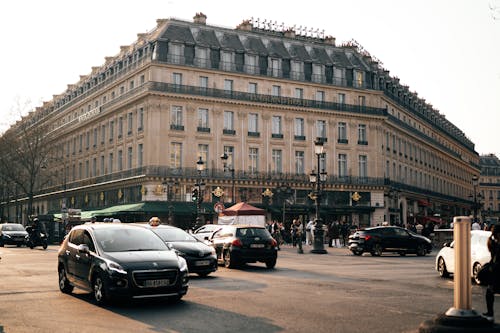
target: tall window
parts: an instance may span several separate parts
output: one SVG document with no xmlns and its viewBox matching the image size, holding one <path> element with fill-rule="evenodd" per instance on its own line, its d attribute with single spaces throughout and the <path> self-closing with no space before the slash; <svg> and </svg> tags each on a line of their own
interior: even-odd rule
<svg viewBox="0 0 500 333">
<path fill-rule="evenodd" d="M 105 174 L 105 157 L 106 156 L 102 155 L 100 157 L 100 174 L 103 175 Z"/>
<path fill-rule="evenodd" d="M 142 167 L 143 165 L 143 144 L 141 143 L 139 144 L 138 144 L 137 161 L 137 167 Z"/>
<path fill-rule="evenodd" d="M 90 169 L 89 162 L 87 159 L 85 162 L 85 177 L 88 178 L 90 177 Z"/>
<path fill-rule="evenodd" d="M 144 109 L 142 106 L 140 109 L 139 107 L 137 118 L 138 116 L 138 131 L 142 131 L 144 128 Z"/>
<path fill-rule="evenodd" d="M 338 167 L 339 177 L 346 177 L 347 175 L 347 155 L 345 154 L 339 154 L 338 157 Z"/>
<path fill-rule="evenodd" d="M 209 67 L 209 53 L 207 48 L 201 48 L 201 47 L 196 49 L 196 56 L 198 64 L 201 67 L 205 67 L 205 68 Z"/>
<path fill-rule="evenodd" d="M 295 92 L 294 97 L 299 99 L 303 99 L 303 89 L 301 88 L 295 88 Z"/>
<path fill-rule="evenodd" d="M 114 122 L 112 119 L 109 124 L 109 141 L 113 141 L 114 137 Z M 88 144 L 87 147 L 88 149 Z"/>
<path fill-rule="evenodd" d="M 277 96 L 277 97 L 281 96 L 281 87 L 277 85 L 273 85 L 272 88 L 272 96 Z"/>
<path fill-rule="evenodd" d="M 257 173 L 259 169 L 259 155 L 258 148 L 249 148 L 249 172 L 253 174 L 253 173 Z"/>
<path fill-rule="evenodd" d="M 117 163 L 118 171 L 122 171 L 123 169 L 123 152 L 124 151 L 120 150 L 119 149 L 117 159 Z"/>
<path fill-rule="evenodd" d="M 365 178 L 368 176 L 367 157 L 366 155 L 359 155 L 359 177 L 361 178 Z"/>
<path fill-rule="evenodd" d="M 305 170 L 304 161 L 304 152 L 302 151 L 296 151 L 295 154 L 295 173 L 298 174 L 304 174 L 304 168 Z"/>
<path fill-rule="evenodd" d="M 232 146 L 224 146 L 224 152 L 228 157 L 227 162 L 227 166 L 230 168 L 234 168 L 234 147 Z"/>
<path fill-rule="evenodd" d="M 347 124 L 344 122 L 339 122 L 338 125 L 338 142 L 341 143 L 347 143 Z"/>
<path fill-rule="evenodd" d="M 121 116 L 119 117 L 118 126 L 118 138 L 121 138 L 123 135 L 123 117 Z"/>
<path fill-rule="evenodd" d="M 272 172 L 277 173 L 282 173 L 282 150 L 277 149 L 273 149 L 272 152 Z"/>
<path fill-rule="evenodd" d="M 171 125 L 177 128 L 183 126 L 183 116 L 182 107 L 180 106 L 172 106 L 171 111 Z"/>
<path fill-rule="evenodd" d="M 175 169 L 181 168 L 182 164 L 182 143 L 175 142 L 171 142 L 170 149 L 170 167 L 173 168 L 177 168 Z"/>
<path fill-rule="evenodd" d="M 337 96 L 337 103 L 341 104 L 345 104 L 346 102 L 346 97 L 344 93 L 339 93 Z"/>
<path fill-rule="evenodd" d="M 317 91 L 316 94 L 316 101 L 320 102 L 324 102 L 325 98 L 325 92 L 323 91 Z"/>
<path fill-rule="evenodd" d="M 271 68 L 272 76 L 276 77 L 280 77 L 280 60 L 276 59 L 271 59 Z"/>
<path fill-rule="evenodd" d="M 109 173 L 113 173 L 113 158 L 114 156 L 112 152 L 110 154 L 109 152 L 108 163 L 108 167 Z"/>
<path fill-rule="evenodd" d="M 304 119 L 302 118 L 295 118 L 295 127 L 294 125 L 295 135 L 297 137 L 305 137 L 304 126 Z"/>
<path fill-rule="evenodd" d="M 326 138 L 326 121 L 324 120 L 317 120 L 316 123 L 316 136 L 322 138 Z"/>
<path fill-rule="evenodd" d="M 208 162 L 209 158 L 209 146 L 206 144 L 199 144 L 198 147 L 198 157 L 201 156 L 202 160 L 206 163 Z"/>
<path fill-rule="evenodd" d="M 169 43 L 169 47 L 170 59 L 173 63 L 179 64 L 182 62 L 183 58 L 183 50 L 182 45 L 173 43 Z"/>
<path fill-rule="evenodd" d="M 366 125 L 364 124 L 359 124 L 358 127 L 358 144 L 367 144 L 367 140 Z"/>
<path fill-rule="evenodd" d="M 259 131 L 258 126 L 258 114 L 254 113 L 249 113 L 248 116 L 248 132 L 256 133 Z"/>
<path fill-rule="evenodd" d="M 182 74 L 180 73 L 173 73 L 172 79 L 173 77 L 172 81 L 174 85 L 182 85 Z"/>
<path fill-rule="evenodd" d="M 97 175 L 97 158 L 94 157 L 92 160 L 92 171 L 91 175 L 92 177 L 96 177 Z"/>
<path fill-rule="evenodd" d="M 101 144 L 104 144 L 105 141 L 106 127 L 107 126 L 103 125 L 101 127 Z"/>
<path fill-rule="evenodd" d="M 252 94 L 257 94 L 257 83 L 250 82 L 248 85 L 248 92 Z"/>
<path fill-rule="evenodd" d="M 132 168 L 133 156 L 133 151 L 132 147 L 128 147 L 127 150 L 127 169 L 131 169 Z"/>
<path fill-rule="evenodd" d="M 282 117 L 280 116 L 272 116 L 272 134 L 275 135 L 281 135 L 282 133 Z"/>
<path fill-rule="evenodd" d="M 224 129 L 227 130 L 234 130 L 234 115 L 233 111 L 224 111 Z"/>
<path fill-rule="evenodd" d="M 208 113 L 208 109 L 201 108 L 199 109 L 198 110 L 198 128 L 202 128 L 205 129 L 209 128 L 209 122 Z"/>
<path fill-rule="evenodd" d="M 200 76 L 199 81 L 200 88 L 204 88 L 204 89 L 208 88 L 208 77 L 202 76 Z"/>
<path fill-rule="evenodd" d="M 129 113 L 128 114 L 127 120 L 128 124 L 128 135 L 131 135 L 132 134 L 133 126 L 133 113 L 131 112 Z"/>
<path fill-rule="evenodd" d="M 246 65 L 245 65 L 247 73 L 252 74 L 256 74 L 258 73 L 257 56 L 253 55 L 248 55 L 248 54 L 244 57 L 246 57 Z"/>
<path fill-rule="evenodd" d="M 231 71 L 234 65 L 233 57 L 233 53 L 231 52 L 223 52 L 225 51 L 221 52 L 221 57 L 222 69 L 224 70 Z"/>
<path fill-rule="evenodd" d="M 365 96 L 358 96 L 358 105 L 361 107 L 365 107 L 366 105 L 366 100 Z"/>
<path fill-rule="evenodd" d="M 357 87 L 363 87 L 364 83 L 364 72 L 360 71 L 354 71 L 354 86 Z"/>
<path fill-rule="evenodd" d="M 228 92 L 232 92 L 233 90 L 233 80 L 231 80 L 225 79 L 224 82 L 224 90 Z"/>
</svg>

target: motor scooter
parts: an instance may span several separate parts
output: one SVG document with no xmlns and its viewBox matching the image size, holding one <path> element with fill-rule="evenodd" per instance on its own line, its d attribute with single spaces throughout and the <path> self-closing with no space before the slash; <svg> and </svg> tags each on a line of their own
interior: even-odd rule
<svg viewBox="0 0 500 333">
<path fill-rule="evenodd" d="M 26 232 L 27 230 L 29 236 L 27 241 L 27 245 L 32 249 L 37 246 L 42 246 L 43 249 L 47 249 L 48 245 L 48 237 L 47 233 L 35 230 L 33 227 L 29 226 L 26 228 Z"/>
</svg>

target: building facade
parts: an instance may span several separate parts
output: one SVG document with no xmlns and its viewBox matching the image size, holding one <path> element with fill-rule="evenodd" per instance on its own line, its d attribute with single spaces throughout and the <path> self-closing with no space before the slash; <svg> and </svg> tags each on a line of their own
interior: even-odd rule
<svg viewBox="0 0 500 333">
<path fill-rule="evenodd" d="M 482 220 L 490 224 L 497 223 L 499 222 L 500 214 L 500 161 L 498 157 L 493 154 L 489 154 L 480 156 L 480 161 L 481 173 L 479 179 L 479 189 L 478 187 L 479 197 L 478 214 Z M 477 201 L 477 194 L 476 197 L 476 202 Z"/>
<path fill-rule="evenodd" d="M 320 156 L 319 167 L 326 175 L 321 202 L 321 214 L 325 221 L 340 220 L 363 226 L 382 224 L 385 220 L 392 224 L 407 225 L 420 219 L 449 220 L 454 216 L 471 213 L 472 202 L 466 194 L 473 190 L 472 176 L 479 174 L 479 158 L 471 141 L 441 114 L 393 76 L 373 57 L 354 42 L 337 45 L 333 37 L 270 26 L 254 21 L 243 21 L 235 30 L 208 25 L 204 14 L 197 14 L 192 22 L 162 18 L 151 32 L 138 35 L 134 44 L 121 47 L 119 54 L 105 58 L 105 62 L 34 111 L 32 118 L 39 124 L 49 124 L 54 153 L 47 161 L 49 169 L 58 171 L 58 176 L 41 189 L 34 200 L 37 214 L 56 214 L 69 208 L 119 215 L 132 220 L 143 219 L 155 213 L 184 227 L 192 223 L 195 213 L 206 219 L 214 219 L 213 205 L 217 202 L 245 201 L 267 209 L 271 218 L 288 221 L 297 217 L 305 219 L 314 214 L 309 173 L 318 168 L 313 142 L 319 137 L 324 143 L 324 154 Z M 195 187 L 203 189 L 195 203 L 193 196 Z M 13 217 L 14 205 L 12 200 L 7 211 Z M 23 206 L 22 195 L 14 203 Z"/>
</svg>

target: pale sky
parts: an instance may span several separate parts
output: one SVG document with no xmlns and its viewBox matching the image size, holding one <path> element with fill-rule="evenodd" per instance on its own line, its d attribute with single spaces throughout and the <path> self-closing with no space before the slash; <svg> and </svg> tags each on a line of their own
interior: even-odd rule
<svg viewBox="0 0 500 333">
<path fill-rule="evenodd" d="M 474 142 L 478 154 L 494 154 L 500 158 L 500 9 L 495 13 L 490 7 L 500 8 L 500 0 L 420 0 L 416 1 L 394 0 L 336 0 L 280 1 L 258 0 L 248 1 L 222 0 L 89 0 L 83 1 L 53 0 L 17 0 L 0 2 L 0 41 L 2 45 L 0 53 L 1 74 L 0 87 L 0 131 L 18 119 L 16 101 L 30 101 L 33 108 L 65 91 L 68 85 L 78 82 L 79 76 L 90 74 L 91 67 L 103 65 L 105 57 L 118 54 L 121 45 L 130 45 L 136 40 L 137 34 L 152 30 L 156 25 L 156 19 L 173 17 L 191 21 L 196 12 L 203 12 L 207 17 L 207 24 L 233 28 L 245 19 L 254 18 L 322 30 L 336 38 L 338 44 L 354 39 L 373 56 L 382 61 L 384 68 L 442 113 L 470 139 Z"/>
</svg>

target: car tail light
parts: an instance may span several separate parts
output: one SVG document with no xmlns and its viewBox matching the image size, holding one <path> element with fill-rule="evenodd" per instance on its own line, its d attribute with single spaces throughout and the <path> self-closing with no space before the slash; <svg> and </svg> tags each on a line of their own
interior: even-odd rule
<svg viewBox="0 0 500 333">
<path fill-rule="evenodd" d="M 373 237 L 370 235 L 365 235 L 364 239 L 365 237 L 365 241 L 367 241 Z"/>
<path fill-rule="evenodd" d="M 238 247 L 242 247 L 243 244 L 242 243 L 240 239 L 238 238 L 234 239 L 231 243 L 232 246 Z"/>
<path fill-rule="evenodd" d="M 273 237 L 270 242 L 271 247 L 276 247 L 277 246 L 277 242 Z"/>
</svg>

